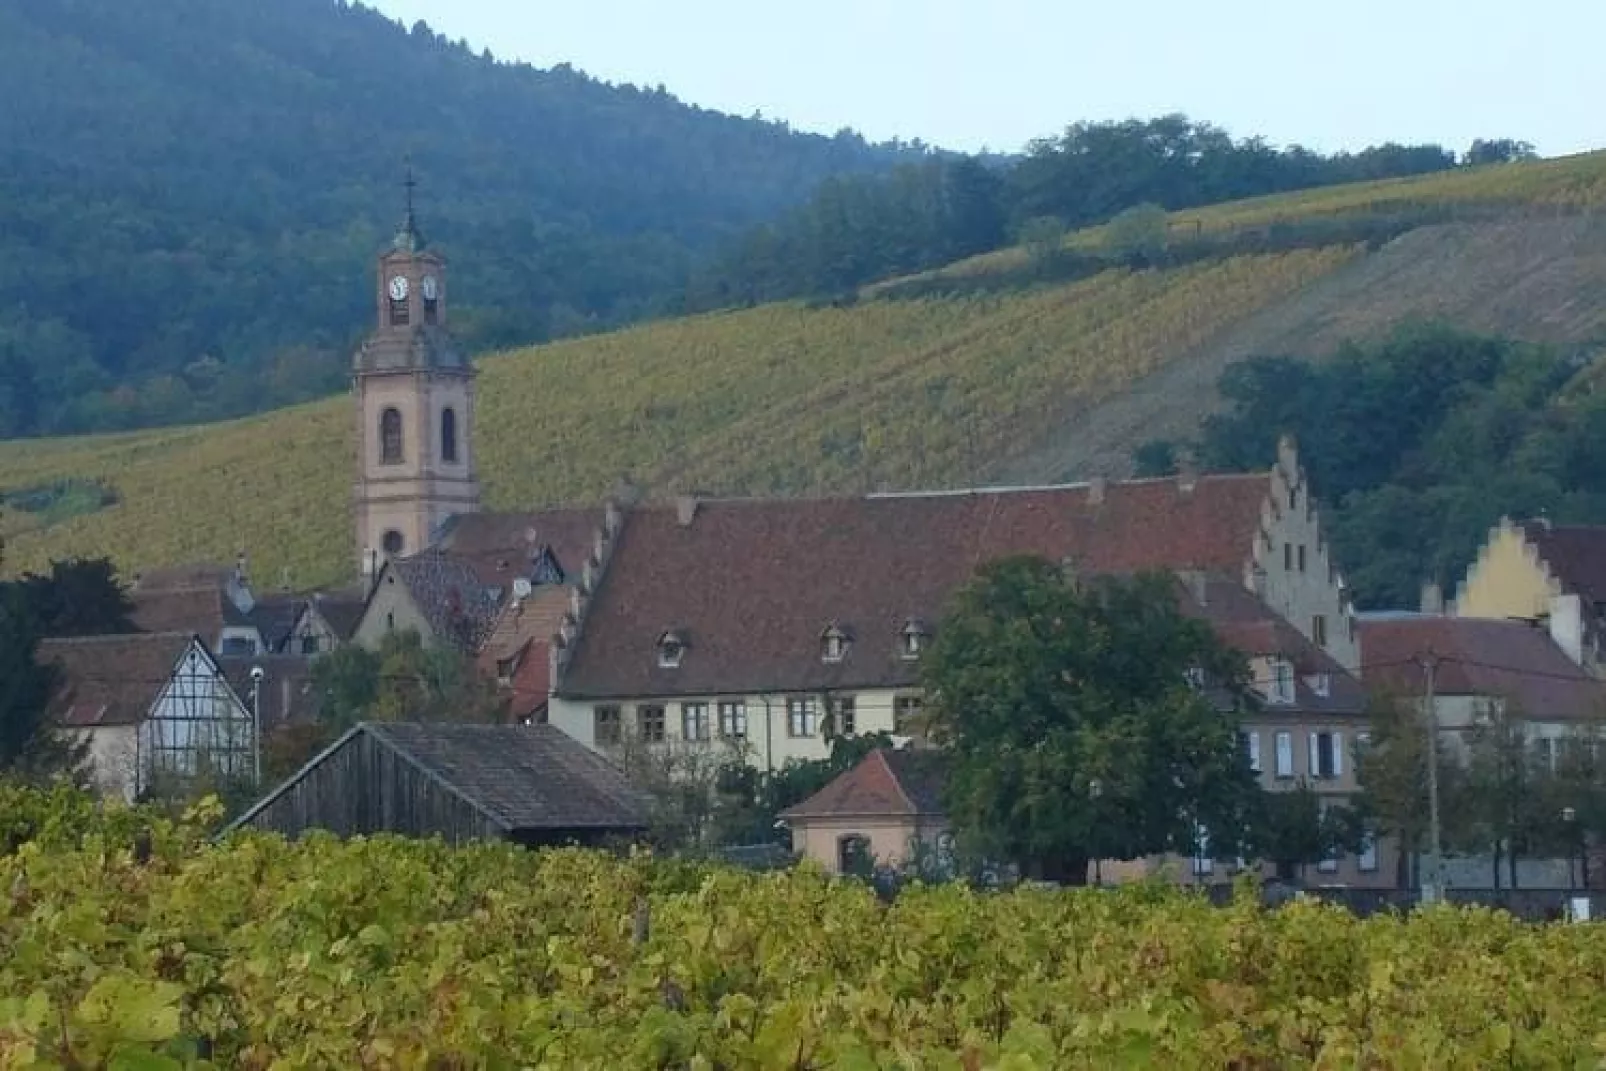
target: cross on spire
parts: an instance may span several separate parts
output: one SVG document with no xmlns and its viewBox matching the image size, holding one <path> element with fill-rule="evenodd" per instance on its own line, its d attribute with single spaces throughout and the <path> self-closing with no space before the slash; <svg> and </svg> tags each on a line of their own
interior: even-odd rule
<svg viewBox="0 0 1606 1071">
<path fill-rule="evenodd" d="M 396 236 L 393 247 L 399 250 L 416 251 L 422 248 L 423 241 L 416 222 L 415 205 L 415 191 L 418 185 L 409 152 L 406 158 L 405 175 L 404 181 L 406 214 L 401 228 Z"/>
</svg>

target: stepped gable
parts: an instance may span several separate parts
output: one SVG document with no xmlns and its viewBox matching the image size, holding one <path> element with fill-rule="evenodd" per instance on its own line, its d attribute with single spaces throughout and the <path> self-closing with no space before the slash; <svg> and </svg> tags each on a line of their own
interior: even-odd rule
<svg viewBox="0 0 1606 1071">
<path fill-rule="evenodd" d="M 1190 569 L 1241 577 L 1253 553 L 1272 478 L 1265 473 L 1072 486 L 800 500 L 692 500 L 632 509 L 581 628 L 557 691 L 576 698 L 737 693 L 897 686 L 916 683 L 918 663 L 900 655 L 901 633 L 939 622 L 950 598 L 982 562 L 1017 553 L 1069 560 L 1090 573 L 1134 572 L 1152 568 Z M 834 624 L 851 639 L 845 658 L 829 663 L 821 658 L 822 633 Z M 656 656 L 659 642 L 669 632 L 686 645 L 678 668 L 662 668 Z"/>
<path fill-rule="evenodd" d="M 1415 614 L 1361 615 L 1358 621 L 1363 661 L 1363 677 L 1369 685 L 1402 695 L 1421 695 L 1426 679 L 1418 659 L 1430 653 L 1438 658 L 1434 686 L 1438 695 L 1501 697 L 1515 704 L 1523 717 L 1534 719 L 1586 718 L 1606 711 L 1606 686 L 1572 661 L 1543 627 L 1528 622 Z"/>
<path fill-rule="evenodd" d="M 69 729 L 137 725 L 144 721 L 182 656 L 196 637 L 189 631 L 48 639 L 40 641 L 36 657 L 40 665 L 54 665 L 60 676 L 47 710 L 51 722 Z"/>
</svg>

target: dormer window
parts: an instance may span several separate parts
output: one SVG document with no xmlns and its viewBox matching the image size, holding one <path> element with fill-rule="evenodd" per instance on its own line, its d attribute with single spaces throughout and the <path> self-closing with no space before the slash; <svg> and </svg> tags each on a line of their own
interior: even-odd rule
<svg viewBox="0 0 1606 1071">
<path fill-rule="evenodd" d="M 929 629 L 920 621 L 911 618 L 905 625 L 900 634 L 900 656 L 906 660 L 917 660 L 922 654 L 930 635 Z"/>
<path fill-rule="evenodd" d="M 1328 698 L 1331 693 L 1331 676 L 1327 673 L 1319 673 L 1306 677 L 1306 684 L 1317 697 Z"/>
<path fill-rule="evenodd" d="M 663 634 L 658 641 L 658 664 L 660 668 L 673 669 L 680 667 L 687 646 L 682 636 L 672 630 Z"/>
<path fill-rule="evenodd" d="M 1269 702 L 1289 705 L 1295 701 L 1295 682 L 1294 667 L 1291 662 L 1281 658 L 1273 658 L 1270 662 L 1270 677 L 1267 694 Z"/>
<path fill-rule="evenodd" d="M 827 663 L 839 663 L 843 661 L 851 644 L 850 638 L 846 631 L 837 625 L 833 624 L 825 629 L 821 636 L 821 656 L 823 661 Z"/>
</svg>

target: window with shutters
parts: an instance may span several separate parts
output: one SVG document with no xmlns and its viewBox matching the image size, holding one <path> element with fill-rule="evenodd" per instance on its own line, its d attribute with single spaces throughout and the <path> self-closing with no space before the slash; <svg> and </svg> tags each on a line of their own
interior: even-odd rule
<svg viewBox="0 0 1606 1071">
<path fill-rule="evenodd" d="M 637 706 L 637 729 L 639 738 L 644 742 L 653 743 L 664 742 L 666 735 L 666 726 L 665 709 L 661 704 Z"/>
<path fill-rule="evenodd" d="M 1260 742 L 1259 733 L 1255 731 L 1244 731 L 1239 733 L 1241 745 L 1247 757 L 1251 770 L 1257 773 L 1261 773 Z"/>
<path fill-rule="evenodd" d="M 689 741 L 705 741 L 709 739 L 710 729 L 708 704 L 704 702 L 681 703 L 682 727 L 682 739 Z"/>
<path fill-rule="evenodd" d="M 1286 731 L 1280 731 L 1275 734 L 1275 777 L 1280 778 L 1290 778 L 1294 777 L 1292 734 Z"/>
<path fill-rule="evenodd" d="M 1312 623 L 1311 636 L 1313 643 L 1320 647 L 1327 647 L 1327 637 L 1326 616 L 1318 614 L 1312 616 Z"/>
<path fill-rule="evenodd" d="M 1285 542 L 1283 546 L 1283 564 L 1285 571 L 1291 572 L 1293 568 L 1294 545 L 1290 542 Z"/>
<path fill-rule="evenodd" d="M 723 701 L 718 704 L 719 722 L 719 731 L 722 738 L 730 740 L 745 740 L 747 736 L 747 714 L 744 700 Z"/>
<path fill-rule="evenodd" d="M 622 740 L 622 724 L 621 707 L 611 704 L 596 706 L 593 711 L 594 727 L 594 740 L 597 746 L 617 746 Z"/>
<path fill-rule="evenodd" d="M 1311 732 L 1309 736 L 1309 775 L 1315 779 L 1335 779 L 1343 776 L 1342 732 Z"/>
<path fill-rule="evenodd" d="M 1297 568 L 1302 573 L 1306 572 L 1307 568 L 1307 550 L 1306 545 L 1300 544 L 1297 548 Z"/>
</svg>

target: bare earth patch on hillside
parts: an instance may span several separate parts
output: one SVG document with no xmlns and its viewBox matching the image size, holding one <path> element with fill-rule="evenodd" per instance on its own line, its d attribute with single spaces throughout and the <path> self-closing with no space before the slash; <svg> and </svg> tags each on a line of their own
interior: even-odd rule
<svg viewBox="0 0 1606 1071">
<path fill-rule="evenodd" d="M 1151 438 L 1190 438 L 1203 418 L 1222 406 L 1215 385 L 1222 371 L 1235 362 L 1257 355 L 1327 356 L 1346 338 L 1371 339 L 1412 318 L 1439 318 L 1465 328 L 1532 341 L 1581 344 L 1606 343 L 1606 214 L 1548 220 L 1433 226 L 1416 230 L 1308 285 L 1297 294 L 1239 322 L 1214 339 L 1142 379 L 1118 397 L 1091 407 L 1067 409 L 1060 431 L 984 473 L 985 479 L 1002 482 L 1041 482 L 1130 474 L 1132 449 Z"/>
</svg>

